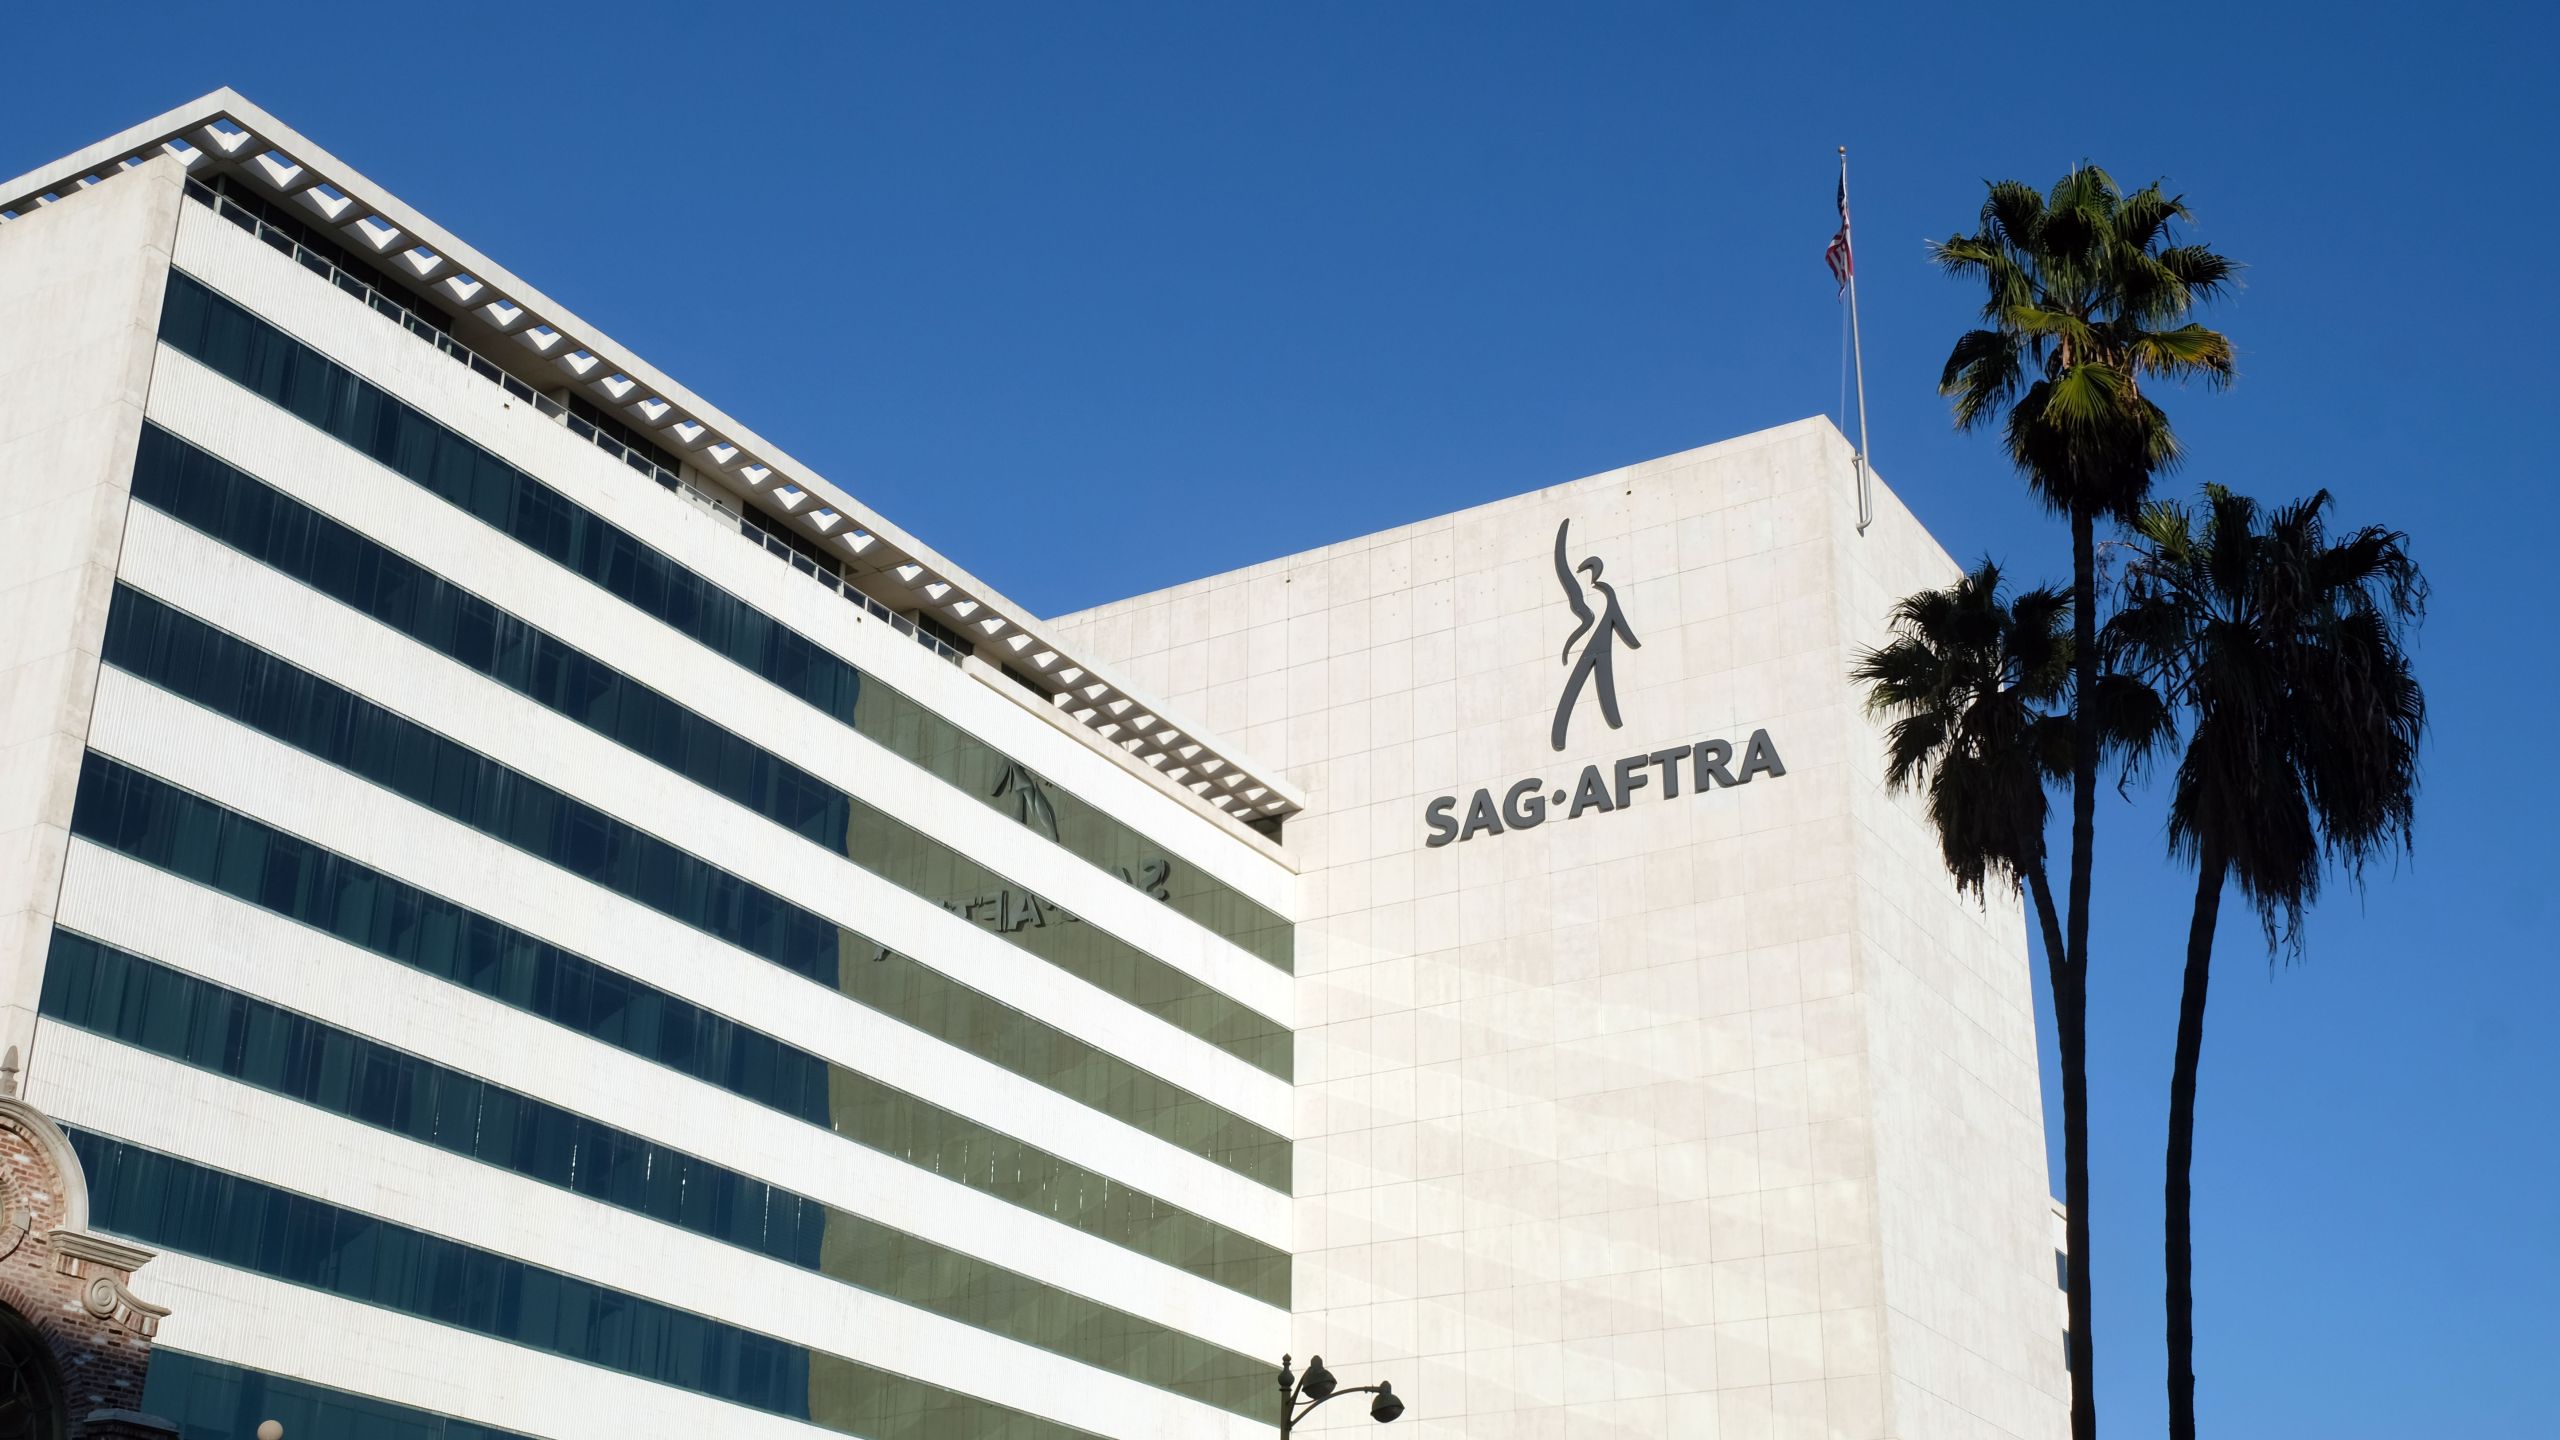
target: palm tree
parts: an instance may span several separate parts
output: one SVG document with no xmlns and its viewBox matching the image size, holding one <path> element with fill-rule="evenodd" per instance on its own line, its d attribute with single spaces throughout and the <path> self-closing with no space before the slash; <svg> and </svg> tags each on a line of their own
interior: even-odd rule
<svg viewBox="0 0 2560 1440">
<path fill-rule="evenodd" d="M 2427 589 L 2400 532 L 2369 526 L 2333 542 L 2325 520 L 2331 497 L 2324 491 L 2263 518 L 2255 501 L 2208 486 L 2201 524 L 2180 505 L 2154 504 L 2141 517 L 2125 603 L 2110 627 L 2110 642 L 2156 677 L 2193 727 L 2172 787 L 2169 833 L 2173 853 L 2197 865 L 2198 883 L 2189 936 L 2172 1078 L 2165 1186 L 2165 1251 L 2171 1436 L 2196 1436 L 2190 1205 L 2195 1102 L 2211 956 L 2222 891 L 2229 880 L 2257 912 L 2271 946 L 2298 946 L 2303 913 L 2318 895 L 2326 860 L 2359 881 L 2367 861 L 2409 843 L 2425 707 L 2402 637 L 2422 617 Z"/>
<path fill-rule="evenodd" d="M 2050 977 L 2057 988 L 2067 982 L 2061 920 L 2047 879 L 2047 786 L 2068 778 L 2073 727 L 2067 710 L 2074 670 L 2071 599 L 2059 589 L 2038 586 L 2008 599 L 2000 567 L 1986 558 L 1949 588 L 1919 592 L 1897 604 L 1892 616 L 1893 640 L 1859 655 L 1851 676 L 1868 687 L 1867 712 L 1889 720 L 1886 783 L 1895 791 L 1926 787 L 1930 821 L 1959 890 L 1980 898 L 1992 876 L 2028 891 L 2038 920 Z M 2102 671 L 2098 681 L 2101 751 L 2132 764 L 2171 734 L 2171 716 L 2158 696 L 2135 677 Z"/>
<path fill-rule="evenodd" d="M 2047 783 L 2067 773 L 2069 740 L 2066 706 L 2071 669 L 2070 600 L 2059 588 L 2039 587 L 2007 599 L 1999 566 L 1986 558 L 1949 588 L 1913 594 L 1895 606 L 1889 643 L 1860 653 L 1851 678 L 1867 686 L 1868 713 L 1888 720 L 1886 783 L 1894 790 L 1926 789 L 1928 812 L 1947 867 L 1961 891 L 1980 898 L 1991 875 L 2028 890 L 2043 934 L 2049 969 L 2058 982 L 2065 948 L 2046 869 Z"/>
<path fill-rule="evenodd" d="M 2200 377 L 2219 385 L 2233 374 L 2233 351 L 2225 336 L 2187 319 L 2195 305 L 2225 288 L 2236 267 L 2209 247 L 2176 244 L 2172 223 L 2191 218 L 2183 203 L 2154 184 L 2127 196 L 2103 170 L 2084 165 L 2057 182 L 2047 196 L 2016 180 L 1990 184 L 1978 231 L 1936 244 L 1934 258 L 1948 272 L 1984 285 L 1983 326 L 1960 336 L 1942 372 L 1941 392 L 1954 397 L 1958 428 L 1971 429 L 2003 416 L 2007 449 L 2037 497 L 2070 520 L 2073 546 L 2074 695 L 2097 696 L 2096 525 L 2134 519 L 2155 473 L 2175 462 L 2179 449 L 2165 415 L 2141 390 L 2146 379 Z M 2075 705 L 2071 756 L 2072 822 L 2063 983 L 2054 986 L 2063 1098 L 2073 1440 L 2095 1440 L 2085 1037 L 2085 1004 L 2096 785 L 2101 746 L 2096 717 Z"/>
</svg>

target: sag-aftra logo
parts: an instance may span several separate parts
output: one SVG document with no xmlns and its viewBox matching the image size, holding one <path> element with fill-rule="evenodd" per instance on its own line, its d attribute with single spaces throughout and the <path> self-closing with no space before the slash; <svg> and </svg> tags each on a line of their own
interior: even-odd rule
<svg viewBox="0 0 2560 1440">
<path fill-rule="evenodd" d="M 1595 681 L 1599 707 L 1609 729 L 1623 728 L 1615 688 L 1613 657 L 1616 643 L 1622 639 L 1631 650 L 1642 646 L 1623 616 L 1615 589 L 1601 580 L 1604 564 L 1597 556 L 1586 557 L 1578 566 L 1567 567 L 1569 518 L 1559 524 L 1554 547 L 1555 575 L 1578 622 L 1561 649 L 1559 663 L 1570 663 L 1571 670 L 1555 710 L 1550 731 L 1552 748 L 1561 753 L 1566 747 L 1568 724 L 1586 683 Z M 1595 613 L 1573 575 L 1577 570 L 1589 576 L 1591 589 L 1601 596 L 1601 609 Z M 1572 657 L 1577 641 L 1584 646 L 1579 660 Z"/>
<path fill-rule="evenodd" d="M 1648 787 L 1664 800 L 1747 784 L 1757 776 L 1783 777 L 1787 771 L 1766 729 L 1754 729 L 1738 751 L 1729 739 L 1703 739 L 1627 756 L 1607 766 L 1587 764 L 1569 790 L 1534 776 L 1515 781 L 1497 799 L 1491 787 L 1476 790 L 1460 816 L 1456 795 L 1437 796 L 1424 808 L 1428 847 L 1537 827 L 1552 817 L 1572 819 L 1589 812 L 1610 813 L 1628 806 Z M 1577 706 L 1588 690 L 1610 730 L 1624 728 L 1615 684 L 1617 646 L 1639 651 L 1641 643 L 1623 611 L 1615 588 L 1601 579 L 1605 566 L 1596 554 L 1569 564 L 1569 518 L 1558 525 L 1553 566 L 1575 622 L 1558 655 L 1568 673 L 1550 724 L 1551 747 L 1563 752 Z M 1588 595 L 1576 572 L 1588 577 Z"/>
</svg>

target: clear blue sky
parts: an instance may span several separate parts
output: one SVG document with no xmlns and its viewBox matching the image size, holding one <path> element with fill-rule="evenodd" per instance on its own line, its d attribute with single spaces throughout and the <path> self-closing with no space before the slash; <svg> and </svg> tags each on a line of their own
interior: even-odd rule
<svg viewBox="0 0 2560 1440">
<path fill-rule="evenodd" d="M 1986 176 L 2046 181 L 2081 157 L 2186 191 L 2209 241 L 2250 263 L 2245 292 L 2214 315 L 2241 347 L 2240 386 L 2172 401 L 2202 479 L 2277 498 L 2329 485 L 2345 520 L 2405 527 L 2437 586 L 2419 657 L 2435 711 L 2415 861 L 2322 905 L 2302 964 L 2271 972 L 2245 918 L 2227 923 L 2207 1045 L 2198 1164 L 2202 1414 L 2218 1435 L 2547 1436 L 2560 1239 L 2553 861 L 2552 467 L 2528 459 L 2551 428 L 2553 21 L 2523 6 L 2039 7 L 1300 5 L 769 7 L 268 6 L 225 20 L 179 5 L 29 6 L 13 17 L 0 172 L 29 167 L 224 82 L 233 84 L 1029 605 L 1062 611 L 1836 408 L 1840 317 L 1823 267 L 1836 143 L 1853 147 L 1878 467 L 1951 550 L 2063 577 L 2066 545 L 1982 439 L 1953 437 L 1932 381 L 1969 298 L 1925 266 L 1921 242 L 1967 224 Z M 2162 862 L 2154 803 L 2104 807 L 2094 1032 L 2102 1414 L 2117 1436 L 2160 1430 L 2159 1165 L 2176 974 L 2191 881 Z"/>
</svg>

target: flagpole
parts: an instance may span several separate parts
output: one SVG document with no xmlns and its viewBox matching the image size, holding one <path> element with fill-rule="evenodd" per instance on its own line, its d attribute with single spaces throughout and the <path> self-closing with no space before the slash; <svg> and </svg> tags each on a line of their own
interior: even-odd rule
<svg viewBox="0 0 2560 1440">
<path fill-rule="evenodd" d="M 1866 403 L 1864 391 L 1862 342 L 1859 328 L 1853 240 L 1849 216 L 1847 148 L 1843 144 L 1839 147 L 1842 236 L 1847 245 L 1849 260 L 1846 288 L 1851 320 L 1853 367 L 1855 374 L 1859 431 L 1856 460 L 1858 491 L 1857 531 L 1862 535 L 1872 522 L 1871 467 L 1868 460 Z"/>
</svg>

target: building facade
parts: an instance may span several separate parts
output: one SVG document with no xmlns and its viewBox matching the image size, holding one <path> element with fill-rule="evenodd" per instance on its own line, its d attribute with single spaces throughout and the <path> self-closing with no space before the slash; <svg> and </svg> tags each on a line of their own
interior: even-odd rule
<svg viewBox="0 0 2560 1440">
<path fill-rule="evenodd" d="M 1397 1384 L 1409 1425 L 1450 1437 L 2058 1434 L 2063 1392 L 2023 931 L 2015 905 L 1959 903 L 1911 806 L 1886 794 L 1844 668 L 1893 597 L 1953 569 L 1891 499 L 1859 534 L 1838 436 L 1810 422 L 1053 622 L 1027 612 L 261 110 L 226 90 L 0 188 L 0 1029 L 77 1168 L 94 1243 L 147 1272 L 153 1349 L 138 1406 L 191 1436 L 508 1437 L 727 1435 L 1245 1437 L 1273 1424 L 1282 1351 Z"/>
<path fill-rule="evenodd" d="M 1305 1348 L 1407 1368 L 1415 1406 L 1466 1437 L 2048 1437 L 2067 1429 L 2067 1393 L 2023 919 L 2013 896 L 1980 908 L 1955 895 L 1916 799 L 1884 791 L 1881 736 L 1846 677 L 1899 596 L 1953 579 L 1956 567 L 1887 491 L 1861 533 L 1851 453 L 1834 428 L 1798 423 L 1066 617 L 1058 632 L 1302 785 L 1307 809 L 1287 829 L 1299 876 L 1295 1336 Z"/>
<path fill-rule="evenodd" d="M 217 96 L 54 168 L 0 229 L 0 466 L 6 484 L 7 1037 L 84 1165 L 94 1227 L 161 1253 L 147 1276 L 168 1316 L 145 1407 L 196 1435 L 245 1437 L 270 1417 L 298 1436 L 1258 1434 L 1288 1329 L 1292 874 L 1269 835 L 1282 792 L 1241 778 L 1205 800 L 1049 698 L 1094 699 L 1019 610 L 237 97 Z"/>
</svg>

